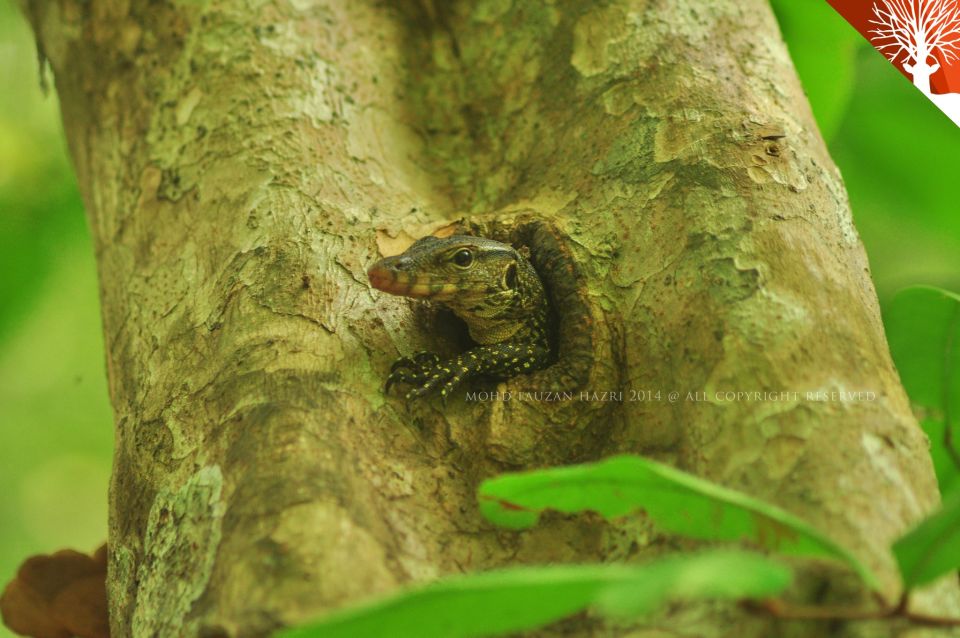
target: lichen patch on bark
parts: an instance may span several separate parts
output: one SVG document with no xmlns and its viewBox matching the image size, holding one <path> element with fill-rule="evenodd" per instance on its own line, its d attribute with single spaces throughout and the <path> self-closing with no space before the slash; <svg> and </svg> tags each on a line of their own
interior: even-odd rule
<svg viewBox="0 0 960 638">
<path fill-rule="evenodd" d="M 184 621 L 192 604 L 199 599 L 207 586 L 221 537 L 221 522 L 226 507 L 222 500 L 223 478 L 219 465 L 201 467 L 174 491 L 162 491 L 158 493 L 149 512 L 143 545 L 143 554 L 137 569 L 138 591 L 131 621 L 133 636 L 182 635 L 192 633 Z"/>
</svg>

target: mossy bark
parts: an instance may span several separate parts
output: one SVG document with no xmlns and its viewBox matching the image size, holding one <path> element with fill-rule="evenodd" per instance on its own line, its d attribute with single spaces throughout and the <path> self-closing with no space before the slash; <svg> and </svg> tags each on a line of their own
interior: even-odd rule
<svg viewBox="0 0 960 638">
<path fill-rule="evenodd" d="M 617 452 L 644 453 L 782 505 L 843 542 L 882 575 L 888 597 L 899 587 L 886 546 L 939 499 L 926 447 L 890 361 L 865 258 L 837 169 L 828 158 L 768 6 L 762 0 L 397 2 L 297 0 L 23 0 L 54 76 L 99 262 L 111 397 L 116 415 L 116 456 L 111 491 L 109 586 L 113 635 L 252 635 L 412 581 L 513 563 L 637 559 L 664 548 L 663 540 L 639 522 L 610 527 L 592 519 L 555 517 L 525 534 L 495 530 L 478 516 L 474 493 L 480 479 L 510 468 L 561 464 Z M 592 362 L 585 392 L 622 391 L 623 401 L 502 401 L 405 404 L 380 392 L 391 361 L 414 350 L 462 347 L 440 317 L 369 289 L 364 269 L 381 255 L 398 252 L 415 237 L 458 224 L 497 236 L 531 224 L 551 229 L 575 264 Z M 683 635 L 770 635 L 764 620 L 706 612 L 662 617 L 657 624 Z M 603 634 L 603 623 L 583 616 L 566 627 Z M 951 611 L 954 592 L 943 590 L 930 609 Z M 726 392 L 793 392 L 781 400 Z M 507 381 L 499 390 L 536 386 L 536 378 Z M 851 401 L 832 392 L 871 392 Z M 815 625 L 796 635 L 823 635 Z"/>
</svg>

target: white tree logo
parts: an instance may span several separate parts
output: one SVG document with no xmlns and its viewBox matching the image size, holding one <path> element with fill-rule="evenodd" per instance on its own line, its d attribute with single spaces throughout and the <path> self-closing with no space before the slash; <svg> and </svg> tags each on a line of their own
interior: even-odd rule
<svg viewBox="0 0 960 638">
<path fill-rule="evenodd" d="M 869 38 L 872 44 L 892 62 L 900 62 L 904 70 L 912 76 L 914 85 L 930 98 L 956 122 L 960 125 L 960 94 L 954 94 L 958 99 L 949 98 L 945 95 L 931 94 L 930 77 L 940 69 L 940 61 L 947 65 L 960 60 L 960 3 L 956 0 L 878 0 L 872 7 L 875 18 L 868 22 L 877 27 L 871 30 Z"/>
</svg>

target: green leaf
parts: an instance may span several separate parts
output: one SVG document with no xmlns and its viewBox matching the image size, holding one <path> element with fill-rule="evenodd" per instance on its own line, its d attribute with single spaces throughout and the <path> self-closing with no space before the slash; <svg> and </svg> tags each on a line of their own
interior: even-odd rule
<svg viewBox="0 0 960 638">
<path fill-rule="evenodd" d="M 792 576 L 788 568 L 758 555 L 733 551 L 714 551 L 696 555 L 670 557 L 639 566 L 614 564 L 529 567 L 487 572 L 451 578 L 401 592 L 375 602 L 338 612 L 311 624 L 278 632 L 277 638 L 353 638 L 359 636 L 389 636 L 393 638 L 450 638 L 496 635 L 530 629 L 565 617 L 593 605 L 603 613 L 621 616 L 633 616 L 649 612 L 664 602 L 674 600 L 759 598 L 777 595 L 788 586 Z"/>
<path fill-rule="evenodd" d="M 923 521 L 894 544 L 893 549 L 905 587 L 909 589 L 928 583 L 945 574 L 956 571 L 960 566 L 960 490 L 950 495 L 945 501 L 941 509 Z"/>
<path fill-rule="evenodd" d="M 930 437 L 934 462 L 941 491 L 945 494 L 957 485 L 958 469 L 944 442 L 945 427 L 948 420 L 953 428 L 955 445 L 960 445 L 960 434 L 956 422 L 960 409 L 960 296 L 941 289 L 930 287 L 912 287 L 899 292 L 885 310 L 885 326 L 892 356 L 900 374 L 901 380 L 912 402 L 932 412 L 923 422 L 924 429 Z"/>
<path fill-rule="evenodd" d="M 787 567 L 755 554 L 734 550 L 714 550 L 690 556 L 668 556 L 642 567 L 642 573 L 624 585 L 607 588 L 598 598 L 596 606 L 604 615 L 620 617 L 633 617 L 649 613 L 665 602 L 681 600 L 765 598 L 779 594 L 790 584 L 793 576 Z"/>
<path fill-rule="evenodd" d="M 876 577 L 849 552 L 798 518 L 779 508 L 665 465 L 634 456 L 617 456 L 598 463 L 503 475 L 484 482 L 479 493 L 481 511 L 494 523 L 516 529 L 534 525 L 540 513 L 548 509 L 568 513 L 593 511 L 613 519 L 643 509 L 663 531 L 700 539 L 750 542 L 760 547 L 791 555 L 836 558 L 847 562 L 872 589 L 877 587 Z"/>
<path fill-rule="evenodd" d="M 931 454 L 937 479 L 941 493 L 945 496 L 960 489 L 960 469 L 944 443 L 945 424 L 941 420 L 928 419 L 921 420 L 921 426 L 931 442 Z M 960 436 L 955 435 L 953 440 L 960 444 Z"/>
<path fill-rule="evenodd" d="M 960 407 L 960 362 L 960 297 L 947 291 L 932 287 L 911 287 L 899 292 L 886 309 L 885 324 L 890 348 L 905 388 L 914 403 L 943 411 Z"/>
</svg>

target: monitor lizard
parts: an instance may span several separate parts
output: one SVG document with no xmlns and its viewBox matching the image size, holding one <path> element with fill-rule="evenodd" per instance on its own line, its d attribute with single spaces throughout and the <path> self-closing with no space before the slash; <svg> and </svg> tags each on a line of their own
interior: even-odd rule
<svg viewBox="0 0 960 638">
<path fill-rule="evenodd" d="M 503 379 L 545 368 L 551 359 L 547 325 L 548 305 L 544 287 L 535 269 L 520 251 L 507 244 L 481 237 L 456 235 L 445 238 L 425 237 L 412 244 L 403 254 L 381 259 L 368 270 L 369 283 L 376 289 L 395 295 L 438 302 L 450 309 L 467 324 L 470 336 L 477 345 L 450 359 L 442 359 L 435 353 L 423 352 L 396 360 L 386 381 L 386 393 L 396 382 L 412 386 L 405 396 L 410 399 L 428 394 L 438 388 L 444 401 L 460 383 L 479 374 Z"/>
</svg>

